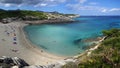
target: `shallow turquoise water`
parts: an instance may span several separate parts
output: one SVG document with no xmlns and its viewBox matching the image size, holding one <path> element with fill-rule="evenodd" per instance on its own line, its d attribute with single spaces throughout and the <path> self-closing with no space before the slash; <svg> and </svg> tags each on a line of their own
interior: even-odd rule
<svg viewBox="0 0 120 68">
<path fill-rule="evenodd" d="M 50 24 L 34 25 L 30 25 L 25 27 L 24 30 L 26 31 L 27 35 L 32 43 L 39 47 L 43 48 L 46 51 L 54 54 L 66 56 L 73 56 L 83 52 L 86 50 L 85 47 L 85 46 L 89 46 L 91 44 L 89 43 L 80 41 L 76 43 L 75 44 L 75 40 L 79 40 L 78 39 L 82 40 L 90 38 L 95 38 L 99 36 L 103 36 L 102 35 L 101 31 L 105 29 L 115 28 L 119 28 L 120 26 L 120 17 L 79 17 L 81 18 L 77 18 L 74 20 L 79 20 L 79 22 L 77 22 L 66 24 Z"/>
</svg>

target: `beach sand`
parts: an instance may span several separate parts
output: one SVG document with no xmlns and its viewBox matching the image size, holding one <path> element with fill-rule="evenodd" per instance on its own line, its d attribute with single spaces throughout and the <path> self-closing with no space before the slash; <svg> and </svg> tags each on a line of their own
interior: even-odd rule
<svg viewBox="0 0 120 68">
<path fill-rule="evenodd" d="M 66 58 L 66 57 L 59 56 L 55 55 L 53 55 L 42 50 L 43 49 L 38 48 L 29 41 L 26 36 L 24 30 L 23 32 L 22 28 L 27 25 L 21 22 L 11 22 L 13 23 L 5 24 L 0 23 L 0 56 L 5 56 L 14 57 L 18 57 L 25 60 L 28 64 L 33 65 L 45 65 L 55 63 Z"/>
</svg>

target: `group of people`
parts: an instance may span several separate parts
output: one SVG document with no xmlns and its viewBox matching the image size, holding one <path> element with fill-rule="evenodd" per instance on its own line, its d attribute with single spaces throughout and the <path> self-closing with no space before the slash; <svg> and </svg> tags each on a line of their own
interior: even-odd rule
<svg viewBox="0 0 120 68">
<path fill-rule="evenodd" d="M 14 26 L 6 25 L 5 27 L 5 31 L 4 31 L 6 35 L 12 39 L 12 43 L 13 45 L 17 45 L 17 41 L 16 28 L 18 27 Z M 19 51 L 16 49 L 10 49 L 11 51 L 15 52 Z M 2 40 L 6 41 L 7 39 L 6 40 L 4 39 Z"/>
</svg>

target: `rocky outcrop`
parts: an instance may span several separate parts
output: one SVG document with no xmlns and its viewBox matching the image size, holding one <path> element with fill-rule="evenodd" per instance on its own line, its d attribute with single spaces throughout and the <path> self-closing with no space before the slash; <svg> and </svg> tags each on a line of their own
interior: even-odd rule
<svg viewBox="0 0 120 68">
<path fill-rule="evenodd" d="M 2 56 L 0 59 L 0 67 L 5 68 L 60 68 L 66 64 L 72 62 L 76 62 L 77 59 L 73 58 L 69 58 L 62 60 L 59 61 L 53 64 L 43 65 L 30 65 L 24 61 L 24 60 L 17 57 L 10 57 Z"/>
<path fill-rule="evenodd" d="M 35 16 L 25 16 L 21 19 L 23 20 L 32 21 L 36 20 L 40 20 L 40 18 Z"/>
<path fill-rule="evenodd" d="M 0 20 L 0 22 L 4 23 L 5 24 L 15 21 L 18 21 L 23 20 L 21 18 L 13 17 L 9 18 L 4 18 Z"/>
<path fill-rule="evenodd" d="M 0 59 L 0 67 L 5 68 L 22 68 L 26 66 L 29 66 L 29 64 L 27 64 L 24 60 L 17 57 L 10 57 L 2 56 Z"/>
<path fill-rule="evenodd" d="M 29 24 L 53 24 L 64 23 L 68 23 L 77 22 L 73 20 L 67 20 L 59 19 L 55 19 L 53 20 L 43 20 L 31 21 L 24 21 L 24 23 Z"/>
</svg>

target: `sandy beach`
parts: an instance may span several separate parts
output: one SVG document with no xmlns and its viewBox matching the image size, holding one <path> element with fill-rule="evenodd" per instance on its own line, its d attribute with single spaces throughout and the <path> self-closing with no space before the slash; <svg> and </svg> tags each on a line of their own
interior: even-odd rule
<svg viewBox="0 0 120 68">
<path fill-rule="evenodd" d="M 29 41 L 26 36 L 24 31 L 22 29 L 23 27 L 27 25 L 28 24 L 25 24 L 21 22 L 11 22 L 13 23 L 5 24 L 0 23 L 0 56 L 5 56 L 14 57 L 18 57 L 24 59 L 28 64 L 33 65 L 45 65 L 55 63 L 61 60 L 65 59 L 65 57 L 61 57 L 54 55 L 48 53 L 43 51 L 42 49 L 38 48 Z"/>
</svg>

